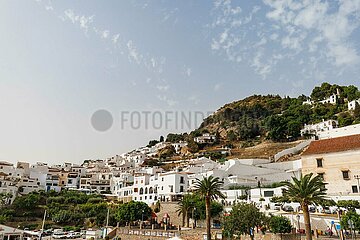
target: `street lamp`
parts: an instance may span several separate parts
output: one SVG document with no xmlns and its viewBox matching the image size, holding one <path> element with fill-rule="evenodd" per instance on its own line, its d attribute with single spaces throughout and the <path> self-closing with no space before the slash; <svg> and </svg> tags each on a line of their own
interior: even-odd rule
<svg viewBox="0 0 360 240">
<path fill-rule="evenodd" d="M 141 225 L 140 229 L 142 229 L 144 218 L 144 210 L 142 210 L 142 216 L 141 220 L 142 218 Z"/>
<path fill-rule="evenodd" d="M 300 229 L 300 216 L 298 213 L 296 216 L 297 220 L 298 230 Z"/>
<path fill-rule="evenodd" d="M 257 180 L 257 185 L 260 191 L 260 197 L 262 197 L 261 186 L 261 182 L 259 178 L 259 181 L 257 175 L 255 178 L 256 182 Z"/>
<path fill-rule="evenodd" d="M 196 212 L 196 207 L 194 207 L 192 212 L 193 224 L 193 228 L 197 227 L 196 226 L 196 221 L 194 215 L 195 210 Z"/>
</svg>

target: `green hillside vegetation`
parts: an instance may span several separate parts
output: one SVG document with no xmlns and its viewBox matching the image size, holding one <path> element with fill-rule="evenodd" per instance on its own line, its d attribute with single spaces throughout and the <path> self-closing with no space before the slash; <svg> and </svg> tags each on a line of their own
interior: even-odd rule
<svg viewBox="0 0 360 240">
<path fill-rule="evenodd" d="M 320 86 L 314 88 L 311 94 L 311 100 L 315 101 L 322 100 L 330 96 L 339 92 L 337 105 L 316 103 L 312 105 L 303 104 L 309 97 L 302 95 L 296 98 L 286 97 L 283 98 L 278 95 L 253 95 L 242 100 L 233 102 L 225 105 L 212 115 L 207 118 L 195 132 L 209 132 L 213 133 L 220 132 L 225 139 L 230 141 L 249 140 L 257 137 L 269 139 L 275 141 L 293 140 L 300 137 L 300 131 L 304 124 L 311 124 L 330 119 L 338 120 L 340 127 L 358 123 L 360 122 L 359 106 L 354 112 L 347 112 L 347 101 L 351 101 L 360 98 L 360 92 L 356 86 L 341 86 L 324 83 Z"/>
<path fill-rule="evenodd" d="M 293 98 L 288 96 L 284 97 L 277 95 L 253 95 L 241 100 L 226 104 L 209 117 L 205 119 L 198 129 L 196 129 L 189 133 L 169 133 L 165 141 L 173 143 L 181 141 L 187 141 L 188 145 L 185 152 L 192 154 L 200 154 L 204 156 L 209 156 L 213 159 L 219 161 L 229 157 L 248 158 L 267 158 L 280 151 L 293 146 L 285 145 L 285 142 L 296 143 L 295 141 L 311 136 L 301 137 L 300 131 L 305 124 L 314 124 L 326 120 L 332 119 L 339 121 L 339 127 L 360 123 L 360 107 L 357 103 L 354 111 L 348 111 L 348 102 L 354 100 L 360 99 L 360 90 L 355 86 L 342 86 L 334 84 L 322 83 L 321 85 L 314 88 L 309 96 L 303 95 Z M 199 144 L 194 141 L 194 137 L 200 136 L 205 133 L 209 133 L 216 136 L 216 142 L 209 144 Z M 337 94 L 337 104 L 323 103 L 318 102 L 329 97 L 334 94 Z M 164 153 L 160 153 L 162 159 L 173 159 L 177 156 L 172 154 L 172 152 L 167 151 Z M 228 147 L 232 149 L 230 156 L 218 153 L 220 148 Z M 151 140 L 148 146 L 152 146 L 160 141 L 155 140 Z M 302 104 L 308 100 L 314 101 L 314 105 Z M 256 149 L 251 148 L 255 146 L 260 146 Z"/>
<path fill-rule="evenodd" d="M 142 219 L 141 213 L 144 209 L 144 219 L 150 217 L 152 210 L 146 203 L 140 202 L 119 203 L 107 201 L 103 196 L 95 194 L 88 195 L 78 191 L 64 190 L 58 193 L 54 191 L 44 192 L 45 191 L 33 192 L 23 196 L 18 195 L 12 205 L 4 205 L 0 207 L 0 222 L 15 227 L 34 229 L 40 229 L 45 210 L 47 211 L 45 229 L 51 228 L 62 227 L 69 230 L 78 230 L 85 227 L 98 227 L 105 226 L 108 209 L 109 211 L 109 224 L 114 226 L 118 222 L 125 224 L 124 220 L 130 222 Z"/>
</svg>

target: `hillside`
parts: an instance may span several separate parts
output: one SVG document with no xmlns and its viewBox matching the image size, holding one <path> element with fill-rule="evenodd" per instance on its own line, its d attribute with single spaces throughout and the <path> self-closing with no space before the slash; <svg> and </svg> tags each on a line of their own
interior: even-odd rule
<svg viewBox="0 0 360 240">
<path fill-rule="evenodd" d="M 217 160 L 236 157 L 241 158 L 268 158 L 280 151 L 293 146 L 299 141 L 310 136 L 301 136 L 300 131 L 305 124 L 312 124 L 320 122 L 324 120 L 337 120 L 340 127 L 360 123 L 360 108 L 357 102 L 354 110 L 348 110 L 348 102 L 360 99 L 360 92 L 356 86 L 342 86 L 334 84 L 324 83 L 312 90 L 310 96 L 302 95 L 295 98 L 288 97 L 281 97 L 278 95 L 254 95 L 231 103 L 227 103 L 210 116 L 203 121 L 199 128 L 189 133 L 178 134 L 170 133 L 166 136 L 166 141 L 173 143 L 181 141 L 188 141 L 188 147 L 180 154 L 189 157 L 202 155 Z M 196 143 L 194 140 L 195 137 L 201 136 L 206 133 L 216 137 L 216 141 L 209 143 Z M 160 154 L 166 158 L 176 160 L 179 156 L 167 154 Z M 231 149 L 227 154 L 220 154 L 222 148 Z M 154 141 L 159 142 L 153 139 L 149 144 Z"/>
<path fill-rule="evenodd" d="M 315 87 L 311 93 L 310 97 L 303 95 L 296 98 L 285 97 L 283 98 L 278 95 L 269 95 L 265 96 L 259 95 L 254 95 L 241 100 L 226 104 L 205 120 L 198 129 L 192 132 L 195 136 L 204 132 L 219 133 L 222 139 L 230 141 L 241 141 L 252 140 L 255 138 L 264 138 L 276 141 L 285 141 L 297 139 L 300 135 L 300 131 L 304 124 L 311 124 L 319 122 L 325 119 L 333 119 L 339 121 L 339 127 L 354 124 L 360 122 L 360 116 L 359 111 L 348 111 L 347 102 L 360 98 L 360 93 L 357 87 L 353 86 L 341 86 L 324 83 L 319 87 Z M 318 102 L 336 94 L 336 104 Z M 303 104 L 306 100 L 313 101 L 313 105 L 307 104 Z"/>
</svg>

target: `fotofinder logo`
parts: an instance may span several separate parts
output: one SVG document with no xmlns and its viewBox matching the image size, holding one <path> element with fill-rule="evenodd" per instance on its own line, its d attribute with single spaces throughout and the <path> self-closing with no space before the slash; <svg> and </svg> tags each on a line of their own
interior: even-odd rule
<svg viewBox="0 0 360 240">
<path fill-rule="evenodd" d="M 213 113 L 212 111 L 139 111 L 121 111 L 115 114 L 107 110 L 101 109 L 94 112 L 91 117 L 91 125 L 96 131 L 103 132 L 107 131 L 114 126 L 120 130 L 128 129 L 137 130 L 164 130 L 164 129 L 184 131 L 197 128 L 203 121 Z M 114 115 L 116 120 L 114 125 Z"/>
</svg>

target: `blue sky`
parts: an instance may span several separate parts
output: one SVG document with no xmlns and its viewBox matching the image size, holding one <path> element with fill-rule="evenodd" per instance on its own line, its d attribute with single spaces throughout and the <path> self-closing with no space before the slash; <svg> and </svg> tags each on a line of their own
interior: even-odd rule
<svg viewBox="0 0 360 240">
<path fill-rule="evenodd" d="M 104 158 L 146 144 L 148 140 L 176 130 L 170 128 L 154 129 L 120 129 L 119 116 L 123 111 L 212 111 L 229 102 L 254 94 L 275 94 L 295 96 L 309 93 L 314 86 L 326 81 L 333 83 L 359 85 L 360 0 L 334 1 L 303 0 L 220 1 L 32 1 L 0 1 L 0 93 L 1 119 L 0 158 L 9 161 L 41 161 L 56 163 L 65 161 L 78 162 L 88 158 Z M 114 118 L 114 126 L 106 132 L 99 132 L 93 129 L 90 123 L 91 116 L 97 109 L 105 109 L 111 112 Z"/>
</svg>

